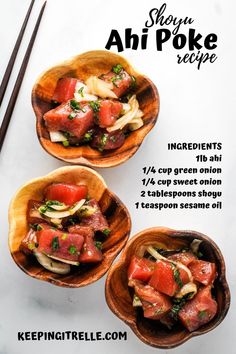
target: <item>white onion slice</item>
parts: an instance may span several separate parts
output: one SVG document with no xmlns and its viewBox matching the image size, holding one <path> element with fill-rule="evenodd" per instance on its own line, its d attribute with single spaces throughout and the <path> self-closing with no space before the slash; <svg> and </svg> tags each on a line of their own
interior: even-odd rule
<svg viewBox="0 0 236 354">
<path fill-rule="evenodd" d="M 122 106 L 123 107 L 122 110 L 122 114 L 126 114 L 129 110 L 130 112 L 131 107 L 130 104 L 126 103 L 123 103 Z"/>
<path fill-rule="evenodd" d="M 195 283 L 191 282 L 188 282 L 190 283 L 185 284 L 175 296 L 177 298 L 181 298 L 186 295 L 191 294 L 191 295 L 192 296 L 187 298 L 190 299 L 192 298 L 196 295 L 197 291 L 197 287 Z"/>
<path fill-rule="evenodd" d="M 88 87 L 83 83 L 79 81 L 78 80 L 75 88 L 74 97 L 75 98 L 77 102 L 88 101 L 95 101 L 99 98 L 97 96 L 93 95 L 90 94 L 89 91 Z"/>
<path fill-rule="evenodd" d="M 70 207 L 69 206 L 63 203 L 60 204 L 62 205 L 52 204 L 50 205 L 50 209 L 51 208 L 58 211 L 66 210 Z"/>
<path fill-rule="evenodd" d="M 194 239 L 190 245 L 190 247 L 193 253 L 196 254 L 198 253 L 200 244 L 202 243 L 202 240 L 196 239 Z"/>
<path fill-rule="evenodd" d="M 133 304 L 132 302 L 133 307 L 142 307 L 142 303 L 139 297 L 135 294 L 134 293 L 133 300 Z"/>
<path fill-rule="evenodd" d="M 81 216 L 86 217 L 88 217 L 92 215 L 96 212 L 97 212 L 97 208 L 89 206 L 90 205 L 84 205 L 86 206 L 82 206 L 78 212 Z"/>
<path fill-rule="evenodd" d="M 81 264 L 77 261 L 74 261 L 63 259 L 60 258 L 55 256 L 49 255 L 47 253 L 47 257 L 51 258 L 52 259 L 56 260 L 60 262 L 73 265 L 78 266 Z"/>
<path fill-rule="evenodd" d="M 106 82 L 94 76 L 92 76 L 87 79 L 86 84 L 88 88 L 90 94 L 96 95 L 102 98 L 118 98 L 112 90 L 114 85 L 111 83 Z"/>
<path fill-rule="evenodd" d="M 64 134 L 58 131 L 50 131 L 49 134 L 50 136 L 50 140 L 53 142 L 62 142 L 67 140 L 67 139 Z"/>
<path fill-rule="evenodd" d="M 128 103 L 130 106 L 131 107 L 129 111 L 118 119 L 117 120 L 114 125 L 108 128 L 107 129 L 108 132 L 111 132 L 116 130 L 123 129 L 127 124 L 131 123 L 134 118 L 135 118 L 139 111 L 139 104 L 136 98 L 136 95 L 133 95 L 128 102 Z"/>
<path fill-rule="evenodd" d="M 129 123 L 128 128 L 129 126 L 129 130 L 134 131 L 138 129 L 144 125 L 144 123 L 142 119 L 143 118 L 136 118 L 136 117 Z"/>
<path fill-rule="evenodd" d="M 69 208 L 68 210 L 64 211 L 48 211 L 48 210 L 41 214 L 43 214 L 43 215 L 53 219 L 59 219 L 74 215 L 82 206 L 86 201 L 86 199 L 82 199 L 73 206 L 73 208 Z M 40 212 L 40 207 L 39 210 L 38 208 L 39 212 Z"/>
<path fill-rule="evenodd" d="M 39 252 L 35 251 L 34 253 L 39 263 L 46 269 L 52 272 L 59 274 L 68 274 L 70 271 L 70 265 L 64 263 L 51 260 L 48 256 Z"/>
</svg>

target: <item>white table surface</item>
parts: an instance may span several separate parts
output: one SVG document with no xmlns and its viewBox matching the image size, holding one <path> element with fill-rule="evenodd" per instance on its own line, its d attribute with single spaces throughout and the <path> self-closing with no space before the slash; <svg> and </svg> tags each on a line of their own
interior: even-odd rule
<svg viewBox="0 0 236 354">
<path fill-rule="evenodd" d="M 235 164 L 235 51 L 233 30 L 235 30 L 234 17 L 236 6 L 234 1 L 213 0 L 193 2 L 185 0 L 177 1 L 167 1 L 169 12 L 182 17 L 187 16 L 195 18 L 194 27 L 202 33 L 216 32 L 219 38 L 217 51 L 218 59 L 214 64 L 205 64 L 199 72 L 194 65 L 176 63 L 176 52 L 169 44 L 162 53 L 157 53 L 153 45 L 146 51 L 125 50 L 122 54 L 130 60 L 134 66 L 151 78 L 158 87 L 161 98 L 161 110 L 157 124 L 134 157 L 119 167 L 99 170 L 109 186 L 123 201 L 129 209 L 132 219 L 132 235 L 145 228 L 162 225 L 177 229 L 191 229 L 200 231 L 212 237 L 220 247 L 225 257 L 227 269 L 227 275 L 232 295 L 231 308 L 223 323 L 210 333 L 193 339 L 170 352 L 176 354 L 221 353 L 234 354 L 236 350 L 234 345 L 236 320 L 235 315 L 236 244 L 235 231 L 236 227 L 235 208 L 236 189 L 235 184 L 236 171 Z M 66 0 L 49 0 L 46 8 L 0 157 L 1 214 L 0 263 L 0 354 L 43 353 L 91 353 L 106 354 L 131 353 L 142 354 L 167 351 L 155 349 L 140 342 L 128 327 L 113 314 L 106 305 L 104 294 L 105 277 L 91 286 L 80 289 L 64 289 L 28 277 L 14 264 L 8 249 L 8 229 L 7 212 L 9 203 L 16 190 L 26 181 L 45 174 L 65 164 L 48 155 L 41 147 L 36 136 L 34 115 L 31 105 L 31 89 L 38 75 L 47 68 L 76 54 L 92 49 L 104 49 L 110 30 L 116 28 L 122 31 L 126 26 L 140 32 L 150 9 L 162 5 L 160 1 L 138 1 L 90 0 L 86 1 Z M 223 143 L 223 210 L 197 210 L 136 210 L 134 204 L 140 198 L 142 167 L 146 165 L 181 167 L 194 165 L 194 152 L 167 151 L 167 142 L 206 142 L 219 141 Z M 128 331 L 128 341 L 75 342 L 17 342 L 17 332 L 36 330 L 113 331 Z M 30 0 L 8 0 L 0 3 L 0 41 L 1 45 L 0 68 L 0 79 L 3 74 Z M 35 4 L 0 113 L 2 117 L 42 1 L 38 0 Z"/>
</svg>

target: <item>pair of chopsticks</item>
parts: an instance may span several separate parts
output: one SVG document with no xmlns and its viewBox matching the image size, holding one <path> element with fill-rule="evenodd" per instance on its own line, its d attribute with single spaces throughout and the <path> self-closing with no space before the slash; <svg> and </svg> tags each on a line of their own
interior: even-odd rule
<svg viewBox="0 0 236 354">
<path fill-rule="evenodd" d="M 37 19 L 32 35 L 26 51 L 13 89 L 7 107 L 0 129 L 0 152 L 2 147 L 12 115 L 18 95 L 24 76 L 30 56 L 39 27 L 44 10 L 46 5 L 46 0 L 41 9 Z M 35 0 L 32 0 L 23 23 L 19 34 L 9 61 L 4 75 L 0 87 L 0 107 L 2 102 L 7 86 L 14 64 L 25 30 Z"/>
</svg>

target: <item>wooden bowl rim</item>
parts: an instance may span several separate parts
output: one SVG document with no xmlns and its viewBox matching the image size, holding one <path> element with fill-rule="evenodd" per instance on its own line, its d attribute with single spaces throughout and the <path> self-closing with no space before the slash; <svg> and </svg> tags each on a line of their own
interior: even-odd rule
<svg viewBox="0 0 236 354">
<path fill-rule="evenodd" d="M 112 51 L 104 50 L 91 50 L 72 56 L 72 57 L 60 62 L 45 70 L 39 75 L 33 87 L 31 95 L 31 99 L 32 105 L 36 118 L 36 130 L 38 139 L 40 143 L 44 150 L 52 156 L 64 162 L 65 162 L 77 165 L 84 165 L 89 167 L 102 168 L 107 168 L 117 166 L 125 162 L 131 158 L 137 151 L 139 149 L 148 133 L 152 130 L 157 121 L 160 110 L 160 96 L 157 88 L 153 82 L 145 75 L 141 73 L 132 65 L 129 62 L 125 57 Z M 51 151 L 48 146 L 46 146 L 44 142 L 45 138 L 40 134 L 39 130 L 38 125 L 40 125 L 40 117 L 38 116 L 36 100 L 36 90 L 37 86 L 40 81 L 51 69 L 63 66 L 68 66 L 81 56 L 89 54 L 96 54 L 99 53 L 106 53 L 106 56 L 110 54 L 111 55 L 121 59 L 129 65 L 136 74 L 143 77 L 149 84 L 155 96 L 156 108 L 156 113 L 149 122 L 141 140 L 129 151 L 126 153 L 122 153 L 121 157 L 115 161 L 112 162 L 110 161 L 113 157 L 108 157 L 104 156 L 100 161 L 99 157 L 96 159 L 90 160 L 89 158 L 83 157 L 83 153 L 79 158 L 64 158 Z M 114 157 L 117 150 L 116 148 L 114 151 Z"/>
<path fill-rule="evenodd" d="M 106 278 L 105 289 L 105 293 L 106 301 L 108 305 L 112 312 L 129 326 L 138 338 L 146 344 L 157 348 L 164 349 L 169 349 L 174 348 L 184 343 L 193 337 L 201 335 L 211 331 L 219 325 L 223 320 L 227 314 L 230 306 L 230 299 L 231 301 L 230 290 L 226 278 L 226 274 L 225 263 L 224 258 L 219 248 L 215 242 L 209 237 L 201 232 L 190 230 L 177 230 L 166 227 L 161 226 L 159 227 L 153 227 L 145 229 L 132 236 L 124 248 L 118 261 L 111 266 L 109 270 Z M 168 233 L 168 237 L 175 238 L 177 237 L 181 239 L 181 238 L 192 237 L 205 241 L 212 246 L 212 248 L 217 257 L 220 261 L 221 275 L 218 274 L 220 284 L 224 290 L 225 300 L 223 309 L 220 314 L 218 321 L 211 327 L 204 330 L 199 329 L 192 332 L 186 332 L 186 335 L 183 339 L 179 340 L 170 345 L 166 344 L 162 344 L 157 341 L 150 342 L 139 330 L 135 319 L 131 320 L 127 319 L 122 313 L 117 310 L 115 305 L 110 296 L 109 285 L 114 272 L 123 265 L 126 259 L 127 252 L 131 245 L 138 239 L 149 233 L 164 233 L 162 234 Z"/>
<path fill-rule="evenodd" d="M 103 177 L 96 171 L 90 168 L 85 166 L 78 165 L 76 166 L 64 166 L 56 169 L 43 176 L 34 178 L 25 183 L 17 190 L 10 203 L 8 211 L 9 228 L 8 237 L 8 245 L 10 253 L 13 259 L 16 264 L 23 272 L 32 277 L 61 287 L 77 288 L 89 285 L 95 282 L 101 278 L 109 269 L 113 261 L 123 248 L 127 242 L 131 231 L 131 220 L 130 215 L 128 210 L 124 204 L 108 187 Z M 56 178 L 61 175 L 65 172 L 82 171 L 82 170 L 92 174 L 103 183 L 104 189 L 108 191 L 114 201 L 120 206 L 121 206 L 125 213 L 127 218 L 127 231 L 123 240 L 118 245 L 115 251 L 112 252 L 111 255 L 107 255 L 106 262 L 103 268 L 97 275 L 97 277 L 92 277 L 92 279 L 84 281 L 81 283 L 71 284 L 63 282 L 60 278 L 54 278 L 54 272 L 51 277 L 46 278 L 40 274 L 31 273 L 24 268 L 21 264 L 17 262 L 14 251 L 12 251 L 12 243 L 14 239 L 14 235 L 17 225 L 14 219 L 15 214 L 14 209 L 14 204 L 22 190 L 26 187 L 30 185 L 35 183 L 45 181 L 46 182 L 49 177 Z M 22 238 L 25 236 L 23 234 Z"/>
</svg>

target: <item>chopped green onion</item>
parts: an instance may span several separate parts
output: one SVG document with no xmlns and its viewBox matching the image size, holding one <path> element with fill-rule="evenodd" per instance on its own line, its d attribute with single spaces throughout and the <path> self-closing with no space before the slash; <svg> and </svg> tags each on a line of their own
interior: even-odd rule
<svg viewBox="0 0 236 354">
<path fill-rule="evenodd" d="M 39 207 L 38 210 L 40 214 L 44 214 L 48 209 L 46 205 L 43 205 Z"/>
<path fill-rule="evenodd" d="M 46 206 L 53 206 L 51 205 L 63 206 L 63 203 L 60 202 L 56 200 L 49 200 L 46 202 Z"/>
<path fill-rule="evenodd" d="M 69 245 L 68 252 L 72 255 L 76 254 L 77 250 L 75 246 L 71 245 L 70 247 Z"/>
<path fill-rule="evenodd" d="M 205 310 L 200 311 L 198 312 L 198 316 L 200 319 L 204 319 L 207 315 L 207 311 Z"/>
<path fill-rule="evenodd" d="M 80 97 L 84 97 L 84 91 L 83 93 L 84 87 L 83 85 L 78 91 L 78 93 L 82 96 Z"/>
<path fill-rule="evenodd" d="M 95 241 L 95 245 L 97 249 L 98 248 L 100 251 L 102 248 L 102 242 L 99 241 Z"/>
<path fill-rule="evenodd" d="M 111 230 L 109 229 L 105 229 L 101 232 L 107 236 L 111 233 Z"/>
<path fill-rule="evenodd" d="M 137 83 L 136 79 L 132 74 L 131 77 L 131 86 L 132 88 L 136 88 Z"/>
<path fill-rule="evenodd" d="M 66 240 L 68 236 L 68 234 L 64 233 L 61 237 L 62 240 Z"/>
<path fill-rule="evenodd" d="M 40 225 L 36 223 L 37 224 L 30 224 L 30 226 L 33 230 L 37 231 L 41 231 L 43 229 Z"/>
<path fill-rule="evenodd" d="M 67 118 L 70 120 L 72 120 L 76 117 L 76 113 L 75 112 L 71 112 L 73 113 L 69 114 Z"/>
<path fill-rule="evenodd" d="M 36 247 L 34 243 L 29 243 L 28 246 L 29 250 L 34 250 Z"/>
<path fill-rule="evenodd" d="M 174 271 L 174 277 L 175 281 L 178 285 L 181 289 L 183 287 L 183 283 L 180 277 L 180 274 L 179 269 L 175 268 Z"/>
<path fill-rule="evenodd" d="M 118 64 L 112 67 L 112 71 L 116 74 L 119 74 L 123 69 L 122 65 L 120 64 Z"/>
<path fill-rule="evenodd" d="M 51 246 L 54 251 L 58 250 L 60 248 L 59 243 L 59 239 L 57 236 L 53 238 L 52 241 Z"/>
<path fill-rule="evenodd" d="M 97 101 L 91 101 L 89 104 L 92 109 L 95 113 L 98 113 L 100 109 L 100 103 L 97 99 Z"/>
<path fill-rule="evenodd" d="M 114 86 L 118 87 L 118 85 L 116 83 L 117 80 L 122 80 L 122 77 L 119 75 L 115 76 L 111 79 L 111 80 L 114 85 Z"/>
<path fill-rule="evenodd" d="M 92 132 L 88 131 L 84 136 L 83 140 L 84 142 L 88 142 L 92 140 Z"/>
<path fill-rule="evenodd" d="M 80 110 L 81 108 L 79 103 L 75 100 L 70 100 L 70 105 L 71 109 L 76 110 Z"/>
<path fill-rule="evenodd" d="M 68 140 L 63 141 L 62 143 L 64 147 L 68 147 L 70 145 Z"/>
</svg>

